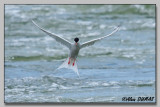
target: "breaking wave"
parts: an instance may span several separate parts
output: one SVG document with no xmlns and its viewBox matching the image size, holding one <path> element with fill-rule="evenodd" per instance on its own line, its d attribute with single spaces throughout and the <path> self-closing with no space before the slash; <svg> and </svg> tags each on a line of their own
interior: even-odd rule
<svg viewBox="0 0 160 107">
<path fill-rule="evenodd" d="M 83 79 L 82 80 L 76 79 L 65 78 L 49 76 L 43 76 L 39 78 L 30 77 L 19 79 L 18 78 L 5 80 L 5 99 L 8 103 L 8 100 L 9 99 L 11 103 L 13 98 L 15 103 L 16 102 L 59 102 L 78 102 L 78 100 L 70 98 L 66 98 L 59 95 L 60 96 L 56 96 L 57 93 L 64 92 L 67 90 L 73 92 L 74 92 L 75 89 L 78 93 L 82 89 L 90 90 L 98 88 L 106 87 L 107 88 L 117 88 L 128 87 L 132 88 L 141 87 L 150 87 L 155 85 L 155 81 L 147 80 L 148 81 L 142 80 L 134 81 L 130 80 L 126 81 L 96 81 L 90 80 L 90 81 Z M 91 97 L 90 101 L 89 98 L 87 98 L 88 100 L 84 100 L 89 102 L 93 100 Z M 34 99 L 32 99 L 33 95 L 37 95 L 35 94 L 40 95 L 36 97 L 34 96 Z M 12 96 L 17 96 L 15 100 L 14 97 Z M 45 94 L 47 96 L 42 96 Z M 10 98 L 8 97 L 12 97 L 11 100 Z"/>
</svg>

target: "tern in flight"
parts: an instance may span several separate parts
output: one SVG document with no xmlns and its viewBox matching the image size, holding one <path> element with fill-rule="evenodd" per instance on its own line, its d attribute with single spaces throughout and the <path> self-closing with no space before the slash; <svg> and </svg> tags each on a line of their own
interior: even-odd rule
<svg viewBox="0 0 160 107">
<path fill-rule="evenodd" d="M 66 61 L 58 68 L 56 69 L 65 68 L 71 69 L 76 72 L 79 77 L 78 69 L 77 68 L 76 59 L 78 55 L 80 49 L 85 48 L 85 47 L 93 45 L 94 43 L 103 39 L 104 38 L 108 37 L 112 35 L 119 30 L 119 26 L 116 28 L 109 34 L 105 36 L 95 39 L 85 42 L 81 44 L 79 43 L 79 39 L 78 37 L 74 38 L 74 43 L 72 43 L 61 37 L 56 35 L 57 34 L 51 33 L 48 31 L 47 31 L 38 25 L 32 20 L 33 24 L 36 26 L 42 31 L 53 38 L 58 42 L 65 46 L 69 49 L 69 55 Z"/>
</svg>

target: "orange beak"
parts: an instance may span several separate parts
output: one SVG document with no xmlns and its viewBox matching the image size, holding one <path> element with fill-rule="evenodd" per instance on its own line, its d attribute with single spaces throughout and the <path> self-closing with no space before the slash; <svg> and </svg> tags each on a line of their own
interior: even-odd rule
<svg viewBox="0 0 160 107">
<path fill-rule="evenodd" d="M 76 44 L 77 46 L 77 43 Z"/>
</svg>

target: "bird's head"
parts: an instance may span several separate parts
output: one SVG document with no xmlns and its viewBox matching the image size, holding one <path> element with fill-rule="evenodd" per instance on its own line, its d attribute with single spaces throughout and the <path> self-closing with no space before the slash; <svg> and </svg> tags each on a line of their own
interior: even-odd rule
<svg viewBox="0 0 160 107">
<path fill-rule="evenodd" d="M 74 40 L 76 44 L 77 46 L 77 44 L 79 40 L 80 39 L 76 37 Z"/>
</svg>

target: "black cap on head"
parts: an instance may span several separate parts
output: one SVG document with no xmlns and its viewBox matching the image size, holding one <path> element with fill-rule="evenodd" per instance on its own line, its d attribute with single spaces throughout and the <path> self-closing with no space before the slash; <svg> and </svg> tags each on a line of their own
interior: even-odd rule
<svg viewBox="0 0 160 107">
<path fill-rule="evenodd" d="M 79 38 L 76 37 L 74 40 L 76 43 L 79 41 Z"/>
</svg>

